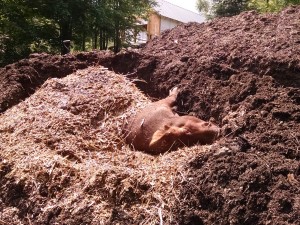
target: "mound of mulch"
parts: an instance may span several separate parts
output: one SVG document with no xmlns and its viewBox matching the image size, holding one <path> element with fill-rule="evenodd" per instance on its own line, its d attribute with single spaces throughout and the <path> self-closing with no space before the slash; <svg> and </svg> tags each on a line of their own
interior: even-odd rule
<svg viewBox="0 0 300 225">
<path fill-rule="evenodd" d="M 111 61 L 112 53 L 108 51 L 93 51 L 95 52 L 79 53 L 73 55 L 69 54 L 64 56 L 45 54 L 47 53 L 39 54 L 31 54 L 28 59 L 24 59 L 16 63 L 8 65 L 0 69 L 0 89 L 2 90 L 0 94 L 0 113 L 4 111 L 28 97 L 48 79 L 54 77 L 60 78 L 72 73 L 79 69 L 83 69 L 89 66 L 101 65 L 105 65 Z"/>
<path fill-rule="evenodd" d="M 178 202 L 179 190 L 179 184 L 185 180 L 185 164 L 202 151 L 209 150 L 209 146 L 203 147 L 199 146 L 179 152 L 174 152 L 157 157 L 134 151 L 124 144 L 121 134 L 124 122 L 138 110 L 150 102 L 129 80 L 102 67 L 91 67 L 84 70 L 80 70 L 62 79 L 54 78 L 47 81 L 29 98 L 8 110 L 0 116 L 0 193 L 0 223 L 7 224 L 136 224 L 156 224 L 162 221 L 174 222 L 172 210 Z"/>
<path fill-rule="evenodd" d="M 187 166 L 188 174 L 188 182 L 183 182 L 181 186 L 180 202 L 174 210 L 178 224 L 226 224 L 285 223 L 296 224 L 300 223 L 300 203 L 298 186 L 300 179 L 299 165 L 300 153 L 300 89 L 300 6 L 288 8 L 277 14 L 268 14 L 260 15 L 253 11 L 229 18 L 220 18 L 204 24 L 189 23 L 181 25 L 150 41 L 140 53 L 139 57 L 130 52 L 122 54 L 136 62 L 136 69 L 124 73 L 130 73 L 145 82 L 137 82 L 137 86 L 152 97 L 162 97 L 174 86 L 179 86 L 181 90 L 178 100 L 178 113 L 183 114 L 192 114 L 206 120 L 214 120 L 223 130 L 223 137 L 213 148 L 212 152 L 195 157 L 194 161 Z M 121 64 L 124 61 L 118 55 Z"/>
<path fill-rule="evenodd" d="M 152 40 L 140 51 L 126 51 L 113 56 L 109 53 L 84 53 L 86 65 L 103 64 L 111 70 L 126 75 L 145 93 L 153 98 L 163 98 L 173 86 L 179 86 L 181 90 L 178 99 L 178 113 L 196 115 L 202 119 L 215 121 L 223 129 L 223 135 L 219 141 L 211 146 L 188 148 L 155 157 L 132 151 L 124 145 L 118 133 L 121 128 L 121 121 L 129 116 L 145 98 L 139 92 L 129 100 L 120 100 L 127 97 L 123 90 L 128 90 L 129 81 L 120 84 L 119 93 L 110 85 L 95 89 L 110 88 L 104 94 L 93 89 L 97 94 L 89 96 L 89 85 L 81 84 L 84 76 L 70 75 L 76 80 L 78 89 L 73 102 L 74 108 L 67 97 L 66 103 L 61 102 L 64 85 L 58 85 L 54 92 L 47 83 L 41 89 L 47 97 L 41 97 L 38 105 L 53 101 L 54 105 L 27 110 L 32 101 L 39 96 L 38 92 L 12 109 L 8 108 L 26 98 L 47 79 L 41 80 L 38 85 L 27 85 L 33 89 L 24 95 L 21 76 L 27 78 L 26 74 L 48 74 L 46 70 L 41 73 L 34 73 L 29 59 L 24 61 L 30 63 L 24 67 L 25 73 L 15 70 L 17 63 L 1 69 L 0 77 L 4 77 L 1 111 L 7 111 L 1 117 L 0 135 L 5 140 L 1 147 L 1 193 L 6 193 L 1 199 L 2 215 L 11 222 L 15 217 L 23 222 L 34 221 L 51 223 L 64 221 L 68 224 L 105 222 L 110 223 L 148 224 L 161 222 L 172 224 L 300 224 L 300 162 L 300 22 L 300 7 L 290 7 L 277 14 L 260 15 L 255 12 L 246 12 L 234 17 L 217 19 L 203 24 L 190 23 L 181 25 Z M 68 70 L 82 61 L 76 56 L 48 56 L 47 60 L 40 59 L 40 66 L 56 57 L 67 61 Z M 40 179 L 26 168 L 49 164 L 40 162 L 41 158 L 50 161 L 49 166 L 41 169 L 48 173 L 46 180 Z M 19 125 L 18 115 L 24 115 L 21 120 L 27 126 L 36 120 L 31 117 L 40 111 L 43 115 L 38 117 L 42 125 L 28 128 Z M 54 154 L 53 159 L 65 161 L 56 169 L 56 162 L 52 172 L 53 161 L 43 155 L 44 150 L 46 155 Z M 39 137 L 28 142 L 20 136 L 32 131 L 28 138 Z M 19 168 L 19 161 L 11 161 L 14 157 L 28 160 Z M 45 185 L 45 196 L 34 189 Z M 87 165 L 90 159 L 96 172 L 92 173 Z M 91 183 L 92 192 L 86 191 L 82 188 Z M 69 78 L 50 81 L 64 84 Z M 56 118 L 48 127 L 45 118 Z M 73 115 L 80 115 L 80 122 L 74 122 Z M 111 120 L 105 120 L 108 111 L 112 114 Z M 89 215 L 87 221 L 81 221 L 83 215 Z M 113 99 L 103 105 L 104 99 Z M 48 108 L 54 109 L 45 116 Z M 57 115 L 62 110 L 68 114 Z M 69 182 L 64 187 L 65 176 Z M 98 104 L 102 106 L 101 110 L 95 108 Z M 35 152 L 38 158 L 31 157 Z M 29 163 L 29 158 L 36 163 Z"/>
<path fill-rule="evenodd" d="M 234 17 L 217 19 L 204 24 L 191 23 L 179 26 L 162 34 L 162 36 L 148 43 L 144 50 L 143 54 L 151 55 L 154 65 L 152 73 L 147 76 L 137 70 L 137 75 L 147 81 L 154 88 L 148 92 L 164 93 L 175 84 L 182 89 L 178 101 L 178 111 L 184 114 L 189 113 L 207 120 L 212 119 L 223 128 L 223 138 L 213 147 L 214 151 L 197 156 L 187 168 L 189 172 L 188 178 L 189 182 L 184 182 L 181 187 L 180 203 L 174 212 L 180 224 L 296 224 L 300 223 L 300 201 L 299 197 L 300 167 L 300 54 L 300 7 L 291 7 L 278 14 L 260 15 L 254 12 L 246 12 Z"/>
</svg>

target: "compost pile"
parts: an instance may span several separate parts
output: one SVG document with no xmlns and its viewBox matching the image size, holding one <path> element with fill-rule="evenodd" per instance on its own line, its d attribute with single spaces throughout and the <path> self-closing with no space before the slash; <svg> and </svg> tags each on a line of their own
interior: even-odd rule
<svg viewBox="0 0 300 225">
<path fill-rule="evenodd" d="M 0 87 L 2 91 L 0 94 L 0 112 L 2 112 L 34 93 L 37 88 L 49 78 L 54 77 L 60 78 L 72 73 L 79 69 L 83 69 L 95 65 L 106 65 L 106 62 L 111 60 L 109 57 L 113 55 L 109 52 L 90 52 L 88 53 L 79 53 L 75 55 L 67 55 L 63 57 L 58 55 L 53 56 L 48 54 L 31 54 L 29 58 L 20 61 L 14 64 L 8 65 L 4 68 L 0 68 Z"/>
<path fill-rule="evenodd" d="M 173 152 L 160 157 L 156 157 L 132 150 L 124 144 L 122 136 L 122 126 L 129 116 L 134 114 L 141 108 L 150 102 L 129 80 L 102 67 L 98 66 L 80 70 L 62 79 L 54 78 L 45 82 L 40 89 L 24 101 L 9 109 L 0 116 L 0 193 L 0 224 L 136 224 L 156 224 L 161 220 L 174 221 L 171 212 L 179 195 L 178 185 L 184 179 L 177 175 L 184 173 L 186 162 L 191 160 L 196 155 L 210 147 L 196 147 L 180 152 Z"/>
<path fill-rule="evenodd" d="M 300 48 L 300 7 L 290 7 L 279 13 L 260 15 L 254 12 L 246 12 L 234 17 L 217 19 L 203 24 L 190 23 L 181 25 L 148 42 L 144 49 L 125 51 L 114 56 L 108 52 L 96 52 L 65 56 L 34 55 L 17 63 L 0 69 L 2 90 L 1 111 L 6 111 L 1 116 L 0 136 L 3 141 L 0 145 L 0 190 L 4 195 L 0 197 L 1 220 L 10 224 L 14 220 L 29 224 L 33 222 L 47 223 L 62 222 L 68 224 L 89 223 L 132 224 L 156 224 L 160 222 L 171 224 L 300 224 L 300 218 Z M 213 121 L 222 127 L 222 137 L 213 145 L 201 147 L 185 148 L 156 157 L 130 150 L 123 142 L 120 133 L 123 121 L 149 101 L 132 83 L 153 99 L 165 97 L 171 87 L 178 86 L 181 91 L 178 97 L 178 113 L 195 115 L 200 118 Z M 37 65 L 56 65 L 63 60 L 67 73 L 35 69 Z M 61 79 L 55 78 L 46 82 L 41 89 L 21 103 L 9 108 L 31 95 L 48 77 L 62 77 L 76 70 L 78 72 Z M 103 65 L 109 68 L 94 67 L 84 70 L 71 65 L 83 64 L 82 68 L 94 65 Z M 123 77 L 113 72 L 122 73 Z"/>
</svg>

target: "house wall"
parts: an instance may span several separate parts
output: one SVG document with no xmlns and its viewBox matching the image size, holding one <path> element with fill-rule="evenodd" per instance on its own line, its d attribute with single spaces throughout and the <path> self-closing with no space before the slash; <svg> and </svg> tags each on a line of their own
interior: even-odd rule
<svg viewBox="0 0 300 225">
<path fill-rule="evenodd" d="M 156 13 L 154 13 L 150 15 L 147 28 L 148 36 L 149 39 L 156 37 L 154 36 L 159 36 L 160 34 L 160 25 L 161 17 Z"/>
<path fill-rule="evenodd" d="M 162 31 L 173 28 L 174 27 L 181 23 L 181 22 L 162 16 L 156 13 L 152 13 L 149 17 L 147 26 L 147 30 L 146 32 L 142 31 L 135 35 L 135 36 L 131 42 L 136 44 L 139 43 L 139 44 L 144 43 L 148 40 L 160 35 Z"/>
<path fill-rule="evenodd" d="M 147 32 L 145 31 L 141 31 L 137 34 L 136 38 L 135 43 L 140 43 L 138 44 L 145 43 L 146 43 L 148 39 Z"/>
<path fill-rule="evenodd" d="M 148 39 L 150 39 L 160 35 L 162 31 L 173 28 L 174 27 L 181 23 L 181 22 L 175 20 L 162 16 L 161 16 L 156 13 L 154 13 L 150 15 L 147 27 Z"/>
<path fill-rule="evenodd" d="M 160 27 L 160 32 L 164 31 L 165 30 L 173 28 L 181 23 L 181 22 L 165 17 L 161 16 Z"/>
</svg>

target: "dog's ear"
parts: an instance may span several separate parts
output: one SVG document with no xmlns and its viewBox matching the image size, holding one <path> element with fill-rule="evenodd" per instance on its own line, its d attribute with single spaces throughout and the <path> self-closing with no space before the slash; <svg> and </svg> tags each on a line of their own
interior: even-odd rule
<svg viewBox="0 0 300 225">
<path fill-rule="evenodd" d="M 169 90 L 169 96 L 173 96 L 171 95 L 177 96 L 179 92 L 178 86 L 177 88 L 176 86 L 174 87 L 173 88 Z"/>
<path fill-rule="evenodd" d="M 152 147 L 154 145 L 166 135 L 165 131 L 161 130 L 157 130 L 153 135 L 150 142 L 149 146 Z"/>
<path fill-rule="evenodd" d="M 154 133 L 152 137 L 149 145 L 150 147 L 154 145 L 164 138 L 165 137 L 170 136 L 168 135 L 173 135 L 175 137 L 179 137 L 183 134 L 187 132 L 187 130 L 186 129 L 182 127 L 182 128 L 174 126 L 171 126 L 165 125 L 164 128 L 158 130 Z"/>
</svg>

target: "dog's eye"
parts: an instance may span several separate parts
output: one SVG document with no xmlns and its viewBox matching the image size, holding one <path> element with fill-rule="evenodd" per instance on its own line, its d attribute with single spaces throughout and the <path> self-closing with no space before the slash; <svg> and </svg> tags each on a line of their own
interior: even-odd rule
<svg viewBox="0 0 300 225">
<path fill-rule="evenodd" d="M 211 123 L 210 122 L 207 122 L 203 123 L 203 126 L 206 127 L 210 127 L 211 125 Z"/>
<path fill-rule="evenodd" d="M 184 133 L 187 135 L 192 135 L 192 132 L 189 130 L 188 130 Z"/>
</svg>

